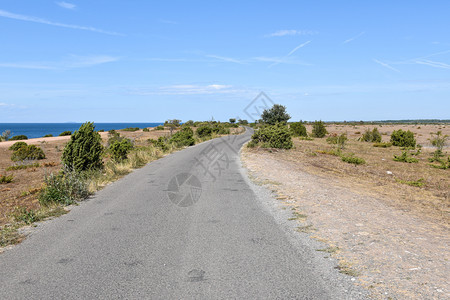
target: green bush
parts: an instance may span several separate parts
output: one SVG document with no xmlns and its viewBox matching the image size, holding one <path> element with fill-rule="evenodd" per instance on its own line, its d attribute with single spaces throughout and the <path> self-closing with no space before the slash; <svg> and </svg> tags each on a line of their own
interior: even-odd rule
<svg viewBox="0 0 450 300">
<path fill-rule="evenodd" d="M 166 128 L 162 125 L 158 125 L 158 126 L 153 129 L 155 130 L 163 130 Z"/>
<path fill-rule="evenodd" d="M 395 131 L 391 134 L 391 138 L 390 141 L 394 146 L 415 148 L 414 147 L 416 146 L 416 141 L 412 132 L 408 130 L 409 131 L 403 131 L 402 129 L 398 129 L 400 130 Z"/>
<path fill-rule="evenodd" d="M 347 135 L 343 133 L 343 134 L 340 135 L 334 134 L 327 138 L 326 141 L 331 144 L 335 144 L 339 146 L 340 149 L 344 149 L 346 141 L 348 140 Z"/>
<path fill-rule="evenodd" d="M 12 182 L 14 178 L 13 175 L 0 175 L 0 184 L 12 183 L 10 182 Z"/>
<path fill-rule="evenodd" d="M 290 129 L 292 136 L 296 137 L 301 136 L 306 137 L 307 135 L 306 127 L 304 126 L 303 122 L 299 121 L 301 122 L 294 122 L 290 124 Z"/>
<path fill-rule="evenodd" d="M 151 131 L 147 128 L 143 128 L 143 132 L 148 132 Z"/>
<path fill-rule="evenodd" d="M 326 129 L 325 125 L 323 121 L 316 121 L 313 123 L 313 127 L 312 132 L 313 137 L 322 138 L 328 133 Z"/>
<path fill-rule="evenodd" d="M 14 136 L 9 139 L 9 140 L 13 141 L 11 140 L 26 140 L 29 138 L 25 135 L 16 135 L 18 136 Z"/>
<path fill-rule="evenodd" d="M 403 150 L 402 155 L 394 155 L 394 156 L 393 160 L 399 162 L 413 163 L 417 163 L 419 160 L 415 158 L 409 156 L 408 152 Z"/>
<path fill-rule="evenodd" d="M 170 137 L 169 142 L 173 143 L 177 146 L 175 147 L 191 146 L 195 144 L 194 135 L 193 130 L 189 127 L 185 127 Z"/>
<path fill-rule="evenodd" d="M 47 134 L 42 137 L 53 137 L 53 134 Z"/>
<path fill-rule="evenodd" d="M 18 222 L 22 222 L 28 225 L 29 225 L 40 220 L 39 217 L 33 209 L 29 209 L 29 210 L 25 207 L 16 207 L 12 215 L 13 216 L 15 221 Z"/>
<path fill-rule="evenodd" d="M 289 130 L 287 126 L 282 124 L 278 123 L 275 125 L 271 125 L 263 126 L 252 135 L 252 138 L 247 147 L 253 147 L 257 145 L 261 145 L 263 147 L 272 148 L 291 149 L 293 146 L 292 138 Z"/>
<path fill-rule="evenodd" d="M 95 131 L 95 127 L 93 122 L 85 122 L 78 130 L 73 133 L 70 140 L 66 145 L 63 152 L 62 159 L 63 164 L 72 170 L 79 171 L 83 171 L 99 169 L 103 167 L 102 155 L 103 155 L 104 148 L 101 142 L 101 138 L 99 133 Z"/>
<path fill-rule="evenodd" d="M 72 131 L 63 131 L 63 132 L 58 135 L 60 136 L 68 136 L 72 135 Z"/>
<path fill-rule="evenodd" d="M 350 155 L 346 156 L 342 155 L 341 158 L 342 161 L 353 164 L 357 165 L 364 164 L 366 163 L 364 159 L 357 157 L 353 155 Z"/>
<path fill-rule="evenodd" d="M 41 148 L 34 145 L 29 145 L 21 147 L 20 148 L 14 151 L 11 157 L 11 160 L 14 161 L 33 160 L 37 160 L 44 159 L 45 155 L 42 149 Z"/>
<path fill-rule="evenodd" d="M 133 147 L 133 145 L 129 139 L 123 139 L 120 141 L 115 141 L 109 146 L 109 150 L 111 153 L 113 161 L 114 160 L 118 162 L 126 159 L 128 154 Z"/>
<path fill-rule="evenodd" d="M 222 124 L 213 124 L 212 129 L 213 132 L 220 135 L 221 134 L 230 134 L 230 129 L 226 127 Z"/>
<path fill-rule="evenodd" d="M 163 137 L 159 137 L 157 140 L 151 139 L 147 140 L 156 147 L 160 149 L 165 152 L 165 150 L 166 152 L 169 148 L 167 144 L 167 139 Z"/>
<path fill-rule="evenodd" d="M 134 132 L 140 130 L 140 128 L 138 127 L 130 127 L 126 128 L 120 130 L 125 131 Z"/>
<path fill-rule="evenodd" d="M 66 168 L 64 172 L 57 174 L 52 173 L 44 178 L 45 186 L 41 191 L 39 198 L 40 205 L 47 206 L 55 203 L 67 205 L 86 199 L 90 194 L 87 180 L 83 177 L 81 173 Z"/>
<path fill-rule="evenodd" d="M 380 143 L 382 139 L 381 135 L 377 128 L 373 128 L 373 130 L 367 129 L 363 135 L 360 139 L 361 140 L 367 142 L 369 142 Z"/>
<path fill-rule="evenodd" d="M 392 143 L 391 143 L 377 142 L 379 143 L 375 143 L 374 142 L 373 147 L 379 147 L 384 148 L 391 147 L 392 145 Z"/>
<path fill-rule="evenodd" d="M 27 143 L 25 142 L 18 142 L 14 143 L 11 147 L 10 145 L 9 150 L 15 151 L 21 148 L 22 147 L 26 147 L 27 145 Z"/>
<path fill-rule="evenodd" d="M 206 125 L 203 125 L 197 128 L 199 129 L 196 130 L 196 134 L 201 138 L 209 136 L 211 136 L 213 131 L 211 127 Z"/>
<path fill-rule="evenodd" d="M 277 123 L 281 123 L 286 124 L 286 122 L 290 119 L 290 115 L 286 112 L 286 107 L 282 105 L 276 104 L 274 104 L 272 108 L 264 110 L 261 116 L 262 120 L 262 122 L 270 125 L 274 125 Z"/>
</svg>

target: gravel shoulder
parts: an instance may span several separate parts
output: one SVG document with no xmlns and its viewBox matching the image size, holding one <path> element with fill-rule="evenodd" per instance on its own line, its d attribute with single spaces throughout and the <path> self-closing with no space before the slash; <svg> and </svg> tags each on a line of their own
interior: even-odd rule
<svg viewBox="0 0 450 300">
<path fill-rule="evenodd" d="M 388 299 L 446 299 L 450 297 L 447 278 L 450 270 L 448 265 L 449 255 L 448 247 L 449 241 L 448 227 L 427 218 L 422 218 L 392 205 L 383 196 L 377 197 L 364 192 L 358 184 L 352 189 L 337 178 L 329 176 L 322 176 L 305 171 L 301 164 L 285 160 L 275 153 L 244 148 L 241 154 L 241 159 L 250 176 L 255 182 L 265 186 L 274 193 L 279 202 L 278 210 L 290 211 L 291 216 L 288 221 L 295 225 L 291 230 L 300 232 L 329 245 L 321 251 L 338 259 L 341 272 L 356 276 L 357 282 L 369 290 L 375 298 Z"/>
</svg>

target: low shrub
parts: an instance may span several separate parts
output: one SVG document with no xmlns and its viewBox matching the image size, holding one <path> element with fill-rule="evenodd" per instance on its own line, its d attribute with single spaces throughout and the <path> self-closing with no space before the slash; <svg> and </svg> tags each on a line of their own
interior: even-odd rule
<svg viewBox="0 0 450 300">
<path fill-rule="evenodd" d="M 262 127 L 253 134 L 251 140 L 248 145 L 248 147 L 255 147 L 256 145 L 260 145 L 263 147 L 272 148 L 291 149 L 293 146 L 292 138 L 289 130 L 287 126 L 278 123 L 275 125 L 267 125 Z"/>
<path fill-rule="evenodd" d="M 143 128 L 143 132 L 148 132 L 151 131 L 147 128 Z"/>
<path fill-rule="evenodd" d="M 211 136 L 211 135 L 213 131 L 211 127 L 206 125 L 203 125 L 197 128 L 199 129 L 196 130 L 196 134 L 201 138 L 209 136 Z"/>
<path fill-rule="evenodd" d="M 303 122 L 299 121 L 301 122 L 294 122 L 290 124 L 290 129 L 292 136 L 296 137 L 300 136 L 305 137 L 307 137 L 307 133 L 306 128 L 303 123 Z"/>
<path fill-rule="evenodd" d="M 60 136 L 68 136 L 72 135 L 72 131 L 63 131 L 63 132 L 58 135 Z"/>
<path fill-rule="evenodd" d="M 361 141 L 370 142 L 380 143 L 382 139 L 381 135 L 377 128 L 373 128 L 373 130 L 367 129 L 364 133 L 360 139 Z"/>
<path fill-rule="evenodd" d="M 419 178 L 421 179 L 411 181 L 403 180 L 401 180 L 397 179 L 397 182 L 404 184 L 411 185 L 409 186 L 421 187 L 425 185 L 424 179 L 423 178 Z"/>
<path fill-rule="evenodd" d="M 22 222 L 28 225 L 29 225 L 40 220 L 36 211 L 32 209 L 28 209 L 25 207 L 16 207 L 12 215 L 15 221 L 18 222 Z"/>
<path fill-rule="evenodd" d="M 115 141 L 109 146 L 109 150 L 111 153 L 112 159 L 116 161 L 121 161 L 127 159 L 128 154 L 133 147 L 133 145 L 129 139 L 123 139 L 120 141 Z"/>
<path fill-rule="evenodd" d="M 26 146 L 20 147 L 20 148 L 14 151 L 11 157 L 11 160 L 14 161 L 35 160 L 45 159 L 45 154 L 41 148 L 34 145 L 28 145 Z"/>
<path fill-rule="evenodd" d="M 374 147 L 387 148 L 392 146 L 392 143 L 388 142 L 390 143 L 378 142 L 380 143 L 374 143 L 373 146 Z"/>
<path fill-rule="evenodd" d="M 10 140 L 26 140 L 29 138 L 25 135 L 16 135 L 18 136 L 14 136 L 9 139 Z"/>
<path fill-rule="evenodd" d="M 153 129 L 155 130 L 164 130 L 165 129 L 163 125 L 158 125 L 158 126 Z"/>
<path fill-rule="evenodd" d="M 6 171 L 11 171 L 24 169 L 31 168 L 36 168 L 40 167 L 40 164 L 38 163 L 34 163 L 30 164 L 21 164 L 10 166 L 6 168 Z"/>
<path fill-rule="evenodd" d="M 446 170 L 446 169 L 450 169 L 450 157 L 447 157 L 447 158 L 446 162 L 445 160 L 440 158 L 436 159 L 428 159 L 432 162 L 436 162 L 440 163 L 438 165 L 434 164 L 430 164 L 430 166 L 432 166 L 434 168 Z"/>
<path fill-rule="evenodd" d="M 323 121 L 315 121 L 313 124 L 312 135 L 313 137 L 322 138 L 328 133 L 326 129 L 325 125 Z"/>
<path fill-rule="evenodd" d="M 189 127 L 185 127 L 180 130 L 170 137 L 169 141 L 170 143 L 174 143 L 177 147 L 191 146 L 195 144 L 194 135 L 193 130 Z"/>
<path fill-rule="evenodd" d="M 56 174 L 52 173 L 44 178 L 45 186 L 41 191 L 39 198 L 40 205 L 47 206 L 53 204 L 59 204 L 68 205 L 86 199 L 90 194 L 87 181 L 80 172 L 72 171 L 67 168 L 62 173 Z"/>
<path fill-rule="evenodd" d="M 4 184 L 11 183 L 13 180 L 14 179 L 13 175 L 0 175 L 0 184 Z"/>
<path fill-rule="evenodd" d="M 53 137 L 53 134 L 47 134 L 42 137 Z"/>
<path fill-rule="evenodd" d="M 18 142 L 14 143 L 11 147 L 10 145 L 9 150 L 15 151 L 21 148 L 22 147 L 26 147 L 27 145 L 27 143 L 25 142 Z"/>
<path fill-rule="evenodd" d="M 415 148 L 416 144 L 416 139 L 415 141 L 414 134 L 410 131 L 403 131 L 402 129 L 398 129 L 400 130 L 395 131 L 391 134 L 391 138 L 390 141 L 394 146 L 405 147 Z"/>
<path fill-rule="evenodd" d="M 125 131 L 134 132 L 140 130 L 140 128 L 138 127 L 128 127 L 120 130 Z"/>
<path fill-rule="evenodd" d="M 403 151 L 401 155 L 394 155 L 394 156 L 393 160 L 398 162 L 415 163 L 419 162 L 419 160 L 415 158 L 409 156 L 409 153 L 407 151 Z"/>
<path fill-rule="evenodd" d="M 326 139 L 327 142 L 331 144 L 337 144 L 340 149 L 344 149 L 345 145 L 345 144 L 348 139 L 346 134 L 336 135 L 338 134 L 334 133 Z"/>
<path fill-rule="evenodd" d="M 349 155 L 347 156 L 342 155 L 341 158 L 342 161 L 356 165 L 364 164 L 366 163 L 364 159 L 357 157 L 353 155 Z"/>
<path fill-rule="evenodd" d="M 157 140 L 151 139 L 148 140 L 150 143 L 164 152 L 168 150 L 169 148 L 167 144 L 168 140 L 167 139 L 163 137 L 159 137 Z"/>
</svg>

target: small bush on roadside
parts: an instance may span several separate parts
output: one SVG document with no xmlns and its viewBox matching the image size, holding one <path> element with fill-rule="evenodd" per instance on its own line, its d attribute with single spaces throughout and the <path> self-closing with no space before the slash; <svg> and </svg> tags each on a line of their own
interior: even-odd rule
<svg viewBox="0 0 450 300">
<path fill-rule="evenodd" d="M 193 130 L 189 127 L 185 127 L 170 137 L 169 142 L 173 143 L 178 147 L 191 146 L 195 144 L 194 135 Z"/>
<path fill-rule="evenodd" d="M 14 151 L 11 157 L 11 160 L 14 161 L 35 160 L 45 159 L 45 154 L 41 148 L 34 145 L 28 145 L 26 146 L 20 147 L 20 148 Z"/>
<path fill-rule="evenodd" d="M 394 155 L 394 156 L 393 160 L 398 162 L 415 163 L 419 162 L 419 160 L 415 158 L 409 156 L 408 152 L 407 151 L 403 151 L 401 155 Z"/>
<path fill-rule="evenodd" d="M 63 152 L 62 159 L 63 164 L 71 169 L 79 172 L 84 171 L 97 169 L 101 169 L 103 165 L 102 157 L 104 149 L 101 138 L 99 133 L 95 131 L 95 127 L 93 122 L 86 122 L 76 131 L 72 135 L 70 140 L 66 145 Z"/>
<path fill-rule="evenodd" d="M 18 222 L 22 222 L 28 225 L 29 225 L 40 220 L 35 210 L 31 209 L 27 209 L 26 207 L 16 207 L 12 215 L 15 221 Z"/>
<path fill-rule="evenodd" d="M 0 184 L 4 184 L 11 183 L 13 180 L 14 179 L 13 175 L 0 175 Z"/>
<path fill-rule="evenodd" d="M 272 148 L 291 149 L 293 146 L 292 138 L 289 130 L 287 126 L 282 124 L 278 123 L 275 125 L 269 125 L 262 127 L 253 134 L 251 140 L 248 145 L 248 147 L 254 147 L 260 145 L 263 147 Z"/>
<path fill-rule="evenodd" d="M 378 142 L 380 143 L 374 143 L 373 146 L 374 147 L 387 148 L 392 146 L 392 143 L 388 142 L 390 143 Z"/>
<path fill-rule="evenodd" d="M 323 121 L 315 121 L 313 124 L 312 135 L 313 137 L 322 138 L 328 133 L 326 129 L 325 125 Z"/>
<path fill-rule="evenodd" d="M 28 144 L 25 142 L 18 142 L 14 143 L 11 147 L 10 145 L 9 150 L 15 151 L 21 148 L 22 147 L 26 147 Z"/>
<path fill-rule="evenodd" d="M 111 152 L 112 158 L 115 162 L 121 161 L 127 159 L 128 154 L 133 147 L 133 145 L 129 139 L 123 139 L 120 141 L 114 141 L 109 147 L 109 151 Z"/>
<path fill-rule="evenodd" d="M 416 141 L 412 132 L 408 130 L 409 131 L 403 131 L 402 129 L 398 129 L 400 130 L 395 131 L 391 134 L 391 138 L 390 141 L 394 146 L 415 148 L 414 147 L 416 146 Z"/>
<path fill-rule="evenodd" d="M 381 135 L 377 128 L 375 126 L 372 131 L 369 129 L 366 130 L 360 140 L 367 142 L 369 142 L 380 143 L 382 139 Z"/>
<path fill-rule="evenodd" d="M 9 140 L 13 141 L 11 140 L 26 140 L 29 138 L 25 135 L 16 135 L 18 136 L 14 136 L 9 139 Z"/>
<path fill-rule="evenodd" d="M 290 124 L 290 129 L 292 136 L 297 137 L 301 136 L 302 137 L 307 137 L 307 133 L 306 128 L 303 123 L 303 122 L 299 121 L 301 122 L 295 122 Z"/>
<path fill-rule="evenodd" d="M 157 140 L 151 139 L 148 140 L 151 144 L 160 149 L 164 152 L 168 150 L 169 148 L 167 144 L 167 139 L 163 137 L 159 137 Z"/>
<path fill-rule="evenodd" d="M 70 169 L 66 167 L 64 171 L 58 174 L 52 173 L 44 178 L 45 186 L 41 191 L 39 198 L 40 205 L 47 206 L 53 204 L 58 204 L 69 205 L 87 198 L 90 194 L 87 180 L 78 172 Z"/>
<path fill-rule="evenodd" d="M 60 136 L 68 136 L 72 135 L 72 131 L 63 131 L 63 132 L 58 135 Z"/>
<path fill-rule="evenodd" d="M 213 131 L 211 127 L 206 125 L 203 125 L 197 128 L 199 129 L 196 130 L 196 134 L 201 138 L 209 136 L 211 136 Z"/>
<path fill-rule="evenodd" d="M 346 156 L 342 155 L 341 158 L 342 161 L 356 165 L 364 164 L 366 163 L 364 159 L 351 155 Z"/>
</svg>

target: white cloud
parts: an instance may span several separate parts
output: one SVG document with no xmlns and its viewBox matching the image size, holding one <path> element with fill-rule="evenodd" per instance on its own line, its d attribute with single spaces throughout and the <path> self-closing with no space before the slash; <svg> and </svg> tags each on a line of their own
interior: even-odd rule
<svg viewBox="0 0 450 300">
<path fill-rule="evenodd" d="M 363 32 L 359 33 L 359 34 L 344 41 L 342 44 L 346 44 L 351 42 L 357 39 L 366 33 L 364 32 Z"/>
<path fill-rule="evenodd" d="M 83 26 L 67 24 L 49 21 L 45 19 L 29 16 L 17 14 L 2 10 L 0 10 L 0 17 L 24 21 L 37 23 L 44 24 L 52 26 L 68 28 L 89 31 L 94 32 L 111 35 L 122 35 L 122 34 L 114 32 L 107 31 L 100 29 L 92 27 Z"/>
<path fill-rule="evenodd" d="M 76 5 L 71 3 L 65 2 L 61 1 L 63 2 L 56 2 L 57 5 L 63 8 L 73 10 L 76 8 Z"/>
<path fill-rule="evenodd" d="M 240 60 L 228 57 L 221 56 L 215 55 L 206 55 L 206 57 L 212 58 L 216 58 L 215 59 L 227 62 L 230 62 L 238 64 L 244 64 L 246 63 Z"/>
<path fill-rule="evenodd" d="M 299 45 L 289 52 L 287 56 L 289 56 L 296 52 L 299 49 L 305 46 L 311 42 L 312 41 L 308 41 Z"/>
<path fill-rule="evenodd" d="M 204 85 L 183 84 L 179 85 L 173 85 L 163 86 L 155 88 L 129 88 L 128 91 L 130 94 L 137 95 L 198 95 L 221 94 L 232 94 L 241 93 L 245 91 L 245 90 L 234 87 L 231 85 L 214 84 Z"/>
<path fill-rule="evenodd" d="M 380 65 L 396 72 L 400 72 L 399 70 L 386 63 L 380 61 L 376 59 L 373 59 L 373 61 Z"/>
<path fill-rule="evenodd" d="M 296 30 L 292 29 L 290 30 L 279 30 L 275 32 L 265 35 L 265 37 L 279 37 L 286 36 L 305 35 L 313 35 L 318 34 L 318 31 L 308 30 Z"/>
<path fill-rule="evenodd" d="M 437 68 L 450 69 L 450 65 L 445 63 L 433 61 L 427 60 L 418 60 L 414 61 L 418 64 L 420 64 L 425 65 Z"/>
<path fill-rule="evenodd" d="M 0 67 L 7 68 L 32 69 L 41 70 L 63 70 L 89 67 L 106 63 L 114 62 L 119 60 L 120 58 L 106 55 L 82 56 L 71 55 L 67 58 L 63 60 L 55 62 L 30 62 L 8 63 L 4 63 L 0 62 Z"/>
</svg>

